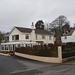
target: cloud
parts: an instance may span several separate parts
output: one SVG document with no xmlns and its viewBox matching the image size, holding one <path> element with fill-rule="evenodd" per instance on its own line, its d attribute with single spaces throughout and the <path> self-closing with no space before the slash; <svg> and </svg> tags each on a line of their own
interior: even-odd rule
<svg viewBox="0 0 75 75">
<path fill-rule="evenodd" d="M 30 27 L 32 22 L 36 23 L 38 20 L 42 19 L 42 20 L 50 23 L 52 21 L 60 15 L 65 15 L 68 19 L 69 20 L 71 21 L 71 26 L 75 21 L 74 22 L 75 16 L 75 9 L 74 11 L 75 5 L 75 1 L 73 0 L 61 0 L 63 1 L 59 0 L 0 0 L 0 27 L 6 27 L 6 28 L 10 27 L 10 30 L 8 29 L 6 29 L 0 28 L 0 30 L 5 31 L 9 31 L 13 28 L 13 26 L 18 25 L 16 26 Z"/>
</svg>

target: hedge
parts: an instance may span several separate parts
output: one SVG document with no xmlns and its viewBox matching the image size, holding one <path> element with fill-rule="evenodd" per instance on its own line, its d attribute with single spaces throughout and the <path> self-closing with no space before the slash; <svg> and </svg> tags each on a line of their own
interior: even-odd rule
<svg viewBox="0 0 75 75">
<path fill-rule="evenodd" d="M 62 54 L 62 58 L 66 58 L 70 57 L 75 56 L 75 51 L 73 52 L 63 52 Z"/>
</svg>

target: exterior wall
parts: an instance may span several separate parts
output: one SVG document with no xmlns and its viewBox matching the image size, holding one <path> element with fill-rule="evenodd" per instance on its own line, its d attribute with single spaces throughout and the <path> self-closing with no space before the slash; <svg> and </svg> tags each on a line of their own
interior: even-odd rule
<svg viewBox="0 0 75 75">
<path fill-rule="evenodd" d="M 21 35 L 22 39 L 21 37 L 20 42 L 22 40 L 26 41 L 30 41 L 31 39 L 31 34 L 30 33 L 22 33 L 22 37 Z M 30 35 L 29 36 L 29 39 L 24 38 L 26 37 L 26 34 Z"/>
<path fill-rule="evenodd" d="M 30 36 L 32 37 L 30 38 L 32 42 L 35 42 L 36 40 L 35 34 L 36 36 L 35 31 L 33 28 Z"/>
<path fill-rule="evenodd" d="M 22 33 L 17 29 L 15 28 L 11 33 L 9 36 L 9 41 L 15 41 L 17 40 L 12 40 L 12 35 L 19 35 L 19 40 L 16 41 L 22 41 L 22 40 L 26 41 L 30 41 L 31 39 L 31 37 L 29 33 Z M 29 39 L 25 39 L 25 34 L 29 34 Z"/>
<path fill-rule="evenodd" d="M 54 37 L 55 36 L 51 35 L 51 40 L 49 39 L 49 35 L 45 35 L 45 39 L 42 39 L 42 35 L 41 34 L 35 34 L 35 30 L 33 28 L 31 33 L 22 33 L 16 28 L 14 28 L 14 29 L 9 36 L 9 41 L 32 41 L 33 42 L 38 41 L 42 41 L 47 44 L 50 43 L 54 43 Z M 19 40 L 12 40 L 12 35 L 19 35 Z M 26 34 L 29 34 L 29 39 L 25 39 Z M 37 39 L 36 40 L 36 35 L 37 35 Z"/>
<path fill-rule="evenodd" d="M 36 35 L 38 36 L 37 37 L 36 41 L 42 41 L 47 44 L 50 43 L 54 43 L 54 38 L 51 34 L 51 40 L 49 39 L 49 35 L 44 35 L 45 37 L 45 39 L 42 39 L 42 35 L 41 34 L 37 34 L 35 35 L 36 38 Z"/>
<path fill-rule="evenodd" d="M 62 63 L 62 50 L 60 46 L 58 48 L 58 57 L 42 57 L 44 56 L 40 57 L 42 56 L 37 56 L 25 54 L 21 53 L 15 52 L 15 55 L 26 58 L 39 61 L 52 63 Z"/>
<path fill-rule="evenodd" d="M 47 35 L 47 41 L 48 39 L 47 43 L 53 43 L 54 45 L 54 40 L 55 42 L 54 38 L 54 37 L 55 36 L 51 35 L 51 40 L 49 39 L 49 35 Z"/>
<path fill-rule="evenodd" d="M 70 42 L 75 42 L 75 31 L 71 34 L 73 35 L 67 36 L 62 36 L 61 38 L 63 43 Z M 64 38 L 67 37 L 67 39 Z"/>
</svg>

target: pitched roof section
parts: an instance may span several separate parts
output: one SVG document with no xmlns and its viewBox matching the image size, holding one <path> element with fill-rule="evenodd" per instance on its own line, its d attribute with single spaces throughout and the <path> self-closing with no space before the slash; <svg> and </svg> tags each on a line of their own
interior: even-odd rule
<svg viewBox="0 0 75 75">
<path fill-rule="evenodd" d="M 75 28 L 71 28 L 67 33 L 63 34 L 63 36 L 71 36 L 75 29 Z"/>
<path fill-rule="evenodd" d="M 39 29 L 35 29 L 35 33 L 38 34 L 49 34 L 47 35 L 52 34 L 48 31 Z"/>
<path fill-rule="evenodd" d="M 25 33 L 25 32 L 30 33 L 32 32 L 32 29 L 28 28 L 18 27 L 16 27 L 19 31 Z M 38 34 L 48 34 L 46 35 L 52 34 L 48 31 L 39 29 L 35 29 L 35 33 Z"/>
<path fill-rule="evenodd" d="M 17 27 L 16 27 L 19 31 L 24 33 L 27 32 L 27 33 L 31 33 L 32 30 L 29 28 Z"/>
</svg>

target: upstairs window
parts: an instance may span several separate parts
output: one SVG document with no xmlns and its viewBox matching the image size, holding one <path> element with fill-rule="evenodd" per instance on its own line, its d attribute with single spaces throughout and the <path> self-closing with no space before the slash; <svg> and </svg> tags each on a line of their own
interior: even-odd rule
<svg viewBox="0 0 75 75">
<path fill-rule="evenodd" d="M 15 40 L 19 40 L 19 35 L 15 35 Z"/>
<path fill-rule="evenodd" d="M 14 40 L 14 36 L 12 36 L 12 40 Z"/>
<path fill-rule="evenodd" d="M 52 40 L 52 38 L 53 37 L 49 36 L 49 40 Z"/>
<path fill-rule="evenodd" d="M 25 38 L 28 39 L 29 39 L 29 34 L 26 34 Z"/>
<path fill-rule="evenodd" d="M 37 36 L 36 34 L 36 38 L 37 40 Z"/>
<path fill-rule="evenodd" d="M 42 35 L 42 39 L 45 39 L 45 35 Z"/>
<path fill-rule="evenodd" d="M 66 35 L 65 38 L 66 39 L 67 39 Z"/>
<path fill-rule="evenodd" d="M 19 35 L 13 35 L 12 38 L 12 40 L 19 40 Z"/>
</svg>

